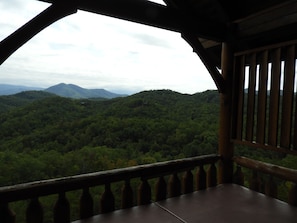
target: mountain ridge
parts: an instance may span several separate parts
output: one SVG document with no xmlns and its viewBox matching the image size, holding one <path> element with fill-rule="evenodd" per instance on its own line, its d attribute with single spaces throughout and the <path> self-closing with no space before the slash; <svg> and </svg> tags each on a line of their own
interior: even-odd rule
<svg viewBox="0 0 297 223">
<path fill-rule="evenodd" d="M 0 93 L 1 97 L 3 95 L 11 95 L 19 93 L 25 91 L 30 91 L 43 90 L 43 88 L 38 87 L 34 87 L 18 85 L 2 84 L 0 84 Z"/>
<path fill-rule="evenodd" d="M 74 84 L 70 84 L 60 83 L 61 84 L 54 85 L 48 88 L 31 87 L 27 86 L 17 85 L 4 84 L 0 84 L 0 96 L 4 96 L 4 95 L 8 96 L 20 93 L 26 91 L 43 91 L 57 95 L 63 97 L 73 98 L 77 99 L 90 98 L 100 98 L 109 99 L 119 97 L 124 97 L 128 95 L 123 94 L 119 94 L 105 90 L 106 89 L 86 89 Z"/>
<path fill-rule="evenodd" d="M 55 85 L 48 88 L 44 90 L 44 91 L 58 95 L 63 97 L 76 98 L 74 99 L 93 98 L 105 98 L 109 99 L 119 97 L 123 97 L 128 95 L 114 93 L 106 90 L 104 89 L 89 89 L 83 88 L 77 85 L 71 84 L 60 83 L 60 84 Z"/>
</svg>

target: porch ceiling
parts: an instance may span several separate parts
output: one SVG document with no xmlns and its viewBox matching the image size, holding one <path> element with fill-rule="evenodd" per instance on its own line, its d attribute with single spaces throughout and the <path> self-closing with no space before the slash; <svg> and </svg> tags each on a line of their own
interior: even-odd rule
<svg viewBox="0 0 297 223">
<path fill-rule="evenodd" d="M 297 35 L 296 29 L 297 25 L 297 0 L 229 0 L 164 0 L 166 6 L 145 0 L 43 0 L 39 0 L 52 3 L 68 4 L 74 6 L 78 9 L 106 15 L 153 26 L 179 32 L 183 35 L 185 33 L 196 37 L 207 51 L 218 68 L 220 64 L 221 41 L 231 42 L 236 51 L 240 51 L 264 45 L 274 44 L 274 43 L 296 39 Z"/>
</svg>

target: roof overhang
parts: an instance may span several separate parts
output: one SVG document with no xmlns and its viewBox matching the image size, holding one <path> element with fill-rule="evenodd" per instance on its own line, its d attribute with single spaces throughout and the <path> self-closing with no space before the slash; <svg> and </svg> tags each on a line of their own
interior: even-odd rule
<svg viewBox="0 0 297 223">
<path fill-rule="evenodd" d="M 210 73 L 220 91 L 224 91 L 224 80 L 218 70 L 221 62 L 221 47 L 223 42 L 228 42 L 232 47 L 235 52 L 242 51 L 261 46 L 297 39 L 297 0 L 228 0 L 164 0 L 165 5 L 160 4 L 146 0 L 37 0 L 45 2 L 52 3 L 50 7 L 41 13 L 7 38 L 0 42 L 0 48 L 3 53 L 0 57 L 0 64 L 17 49 L 40 31 L 54 22 L 79 10 L 82 10 L 126 20 L 181 33 L 181 36 L 189 43 L 205 65 Z"/>
</svg>

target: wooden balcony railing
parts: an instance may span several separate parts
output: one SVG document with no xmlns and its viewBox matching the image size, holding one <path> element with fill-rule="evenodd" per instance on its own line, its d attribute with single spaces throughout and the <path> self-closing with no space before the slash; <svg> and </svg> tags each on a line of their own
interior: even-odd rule
<svg viewBox="0 0 297 223">
<path fill-rule="evenodd" d="M 77 199 L 80 205 L 80 220 L 94 215 L 94 203 L 89 188 L 101 185 L 105 185 L 105 190 L 101 197 L 101 214 L 115 210 L 115 197 L 111 188 L 111 183 L 123 182 L 123 186 L 121 194 L 121 208 L 126 208 L 134 206 L 134 194 L 130 182 L 133 179 L 140 179 L 140 184 L 137 194 L 137 205 L 149 204 L 153 199 L 157 201 L 165 199 L 168 197 L 178 196 L 184 193 L 190 193 L 195 189 L 200 190 L 217 185 L 217 173 L 215 163 L 221 158 L 217 155 L 206 155 L 197 157 L 176 160 L 111 170 L 60 178 L 40 181 L 5 187 L 0 188 L 0 223 L 16 223 L 16 216 L 10 208 L 10 203 L 23 200 L 29 200 L 26 212 L 26 222 L 31 223 L 39 223 L 43 222 L 44 210 L 39 198 L 44 196 L 57 194 L 58 198 L 54 206 L 53 215 L 53 222 L 57 223 L 64 222 L 71 222 L 70 215 L 71 205 L 67 198 L 67 192 L 77 190 L 82 190 L 81 197 Z M 153 197 L 148 179 L 156 179 L 155 192 Z M 193 171 L 197 169 L 194 182 Z M 167 184 L 164 178 L 170 176 Z M 182 181 L 178 177 L 183 173 Z M 205 171 L 205 166 L 208 166 L 208 172 Z"/>
<path fill-rule="evenodd" d="M 249 180 L 249 188 L 256 191 L 260 192 L 272 197 L 281 199 L 287 201 L 290 205 L 297 206 L 297 170 L 287 168 L 267 163 L 255 160 L 249 158 L 243 157 L 238 156 L 233 158 L 234 162 L 238 165 L 233 178 L 234 182 L 238 184 L 243 185 L 245 180 L 244 179 L 244 175 L 241 167 L 247 168 L 252 171 L 251 177 Z M 288 195 L 288 199 L 282 198 L 278 196 L 278 189 L 276 179 L 284 180 L 282 182 L 288 182 L 291 184 L 289 188 Z"/>
</svg>

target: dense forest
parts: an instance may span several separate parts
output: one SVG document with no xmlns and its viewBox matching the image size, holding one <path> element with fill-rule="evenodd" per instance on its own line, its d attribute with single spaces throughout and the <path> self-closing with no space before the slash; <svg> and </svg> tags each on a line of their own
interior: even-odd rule
<svg viewBox="0 0 297 223">
<path fill-rule="evenodd" d="M 1 171 L 0 186 L 38 180 L 84 173 L 160 161 L 209 153 L 215 153 L 217 149 L 217 138 L 219 99 L 217 91 L 208 91 L 191 95 L 182 94 L 168 90 L 158 90 L 141 92 L 131 96 L 106 100 L 90 99 L 79 100 L 60 97 L 40 91 L 23 92 L 15 95 L 0 97 L 0 169 L 6 171 Z"/>
</svg>

